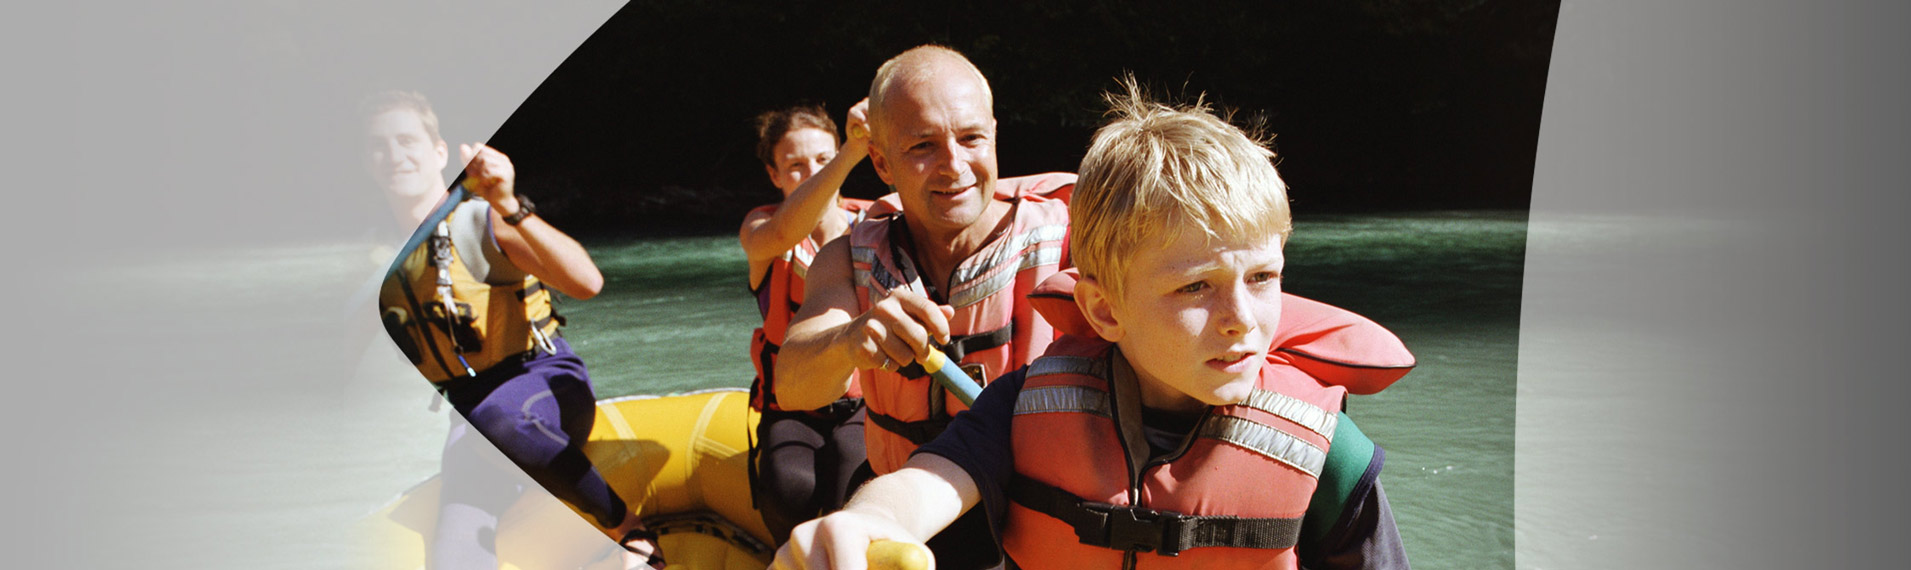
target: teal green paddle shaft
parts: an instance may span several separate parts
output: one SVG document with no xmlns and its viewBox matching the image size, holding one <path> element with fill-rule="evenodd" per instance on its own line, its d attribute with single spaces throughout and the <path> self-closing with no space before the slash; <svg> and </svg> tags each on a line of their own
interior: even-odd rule
<svg viewBox="0 0 1911 570">
<path fill-rule="evenodd" d="M 966 405 L 972 405 L 982 388 L 952 360 L 939 350 L 931 350 L 928 358 L 921 363 L 923 367 L 934 378 Z"/>
</svg>

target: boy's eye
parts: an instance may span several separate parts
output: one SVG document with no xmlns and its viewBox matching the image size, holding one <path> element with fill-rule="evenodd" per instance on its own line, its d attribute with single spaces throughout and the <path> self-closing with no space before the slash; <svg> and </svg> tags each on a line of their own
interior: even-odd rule
<svg viewBox="0 0 1911 570">
<path fill-rule="evenodd" d="M 1206 282 L 1193 282 L 1176 289 L 1176 293 L 1192 293 L 1200 291 L 1206 288 Z"/>
<path fill-rule="evenodd" d="M 1251 283 L 1263 283 L 1280 279 L 1280 275 L 1272 271 L 1264 271 L 1251 274 L 1247 280 Z"/>
</svg>

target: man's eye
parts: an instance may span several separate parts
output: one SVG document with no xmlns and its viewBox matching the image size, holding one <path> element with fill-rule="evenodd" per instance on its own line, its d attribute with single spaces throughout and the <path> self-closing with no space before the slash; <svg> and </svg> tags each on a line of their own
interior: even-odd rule
<svg viewBox="0 0 1911 570">
<path fill-rule="evenodd" d="M 1254 283 L 1262 283 L 1279 280 L 1281 276 L 1277 273 L 1271 271 L 1255 272 L 1249 276 L 1249 282 Z"/>
<path fill-rule="evenodd" d="M 1178 293 L 1192 293 L 1200 291 L 1206 288 L 1206 282 L 1195 282 L 1182 286 L 1175 291 Z"/>
</svg>

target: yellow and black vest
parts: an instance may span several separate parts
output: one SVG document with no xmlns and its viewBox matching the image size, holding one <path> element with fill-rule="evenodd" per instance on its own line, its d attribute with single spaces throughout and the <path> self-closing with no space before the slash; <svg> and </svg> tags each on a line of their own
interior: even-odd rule
<svg viewBox="0 0 1911 570">
<path fill-rule="evenodd" d="M 489 284 L 475 278 L 452 244 L 450 222 L 439 221 L 432 236 L 419 248 L 409 253 L 397 271 L 387 277 L 380 291 L 381 319 L 393 340 L 427 379 L 435 383 L 473 375 L 534 349 L 554 351 L 551 341 L 561 323 L 553 308 L 551 292 L 534 277 L 528 275 L 509 284 Z"/>
</svg>

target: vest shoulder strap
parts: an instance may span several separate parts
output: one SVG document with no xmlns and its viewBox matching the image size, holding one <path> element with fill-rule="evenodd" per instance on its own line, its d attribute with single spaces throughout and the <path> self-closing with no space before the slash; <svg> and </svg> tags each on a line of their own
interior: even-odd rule
<svg viewBox="0 0 1911 570">
<path fill-rule="evenodd" d="M 947 428 L 952 418 L 946 414 L 936 415 L 926 420 L 914 421 L 906 421 L 873 410 L 868 411 L 866 421 L 877 425 L 885 430 L 903 437 L 918 447 L 933 440 Z"/>
</svg>

